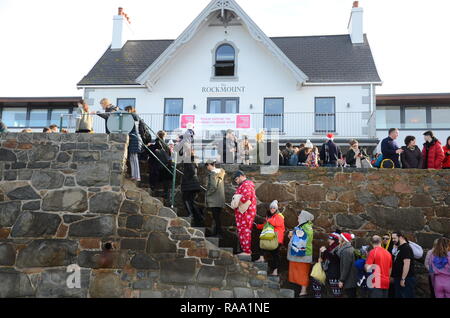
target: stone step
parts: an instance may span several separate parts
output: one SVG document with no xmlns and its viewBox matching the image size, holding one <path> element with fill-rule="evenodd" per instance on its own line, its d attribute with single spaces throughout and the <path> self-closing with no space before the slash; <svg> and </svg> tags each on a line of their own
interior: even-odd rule
<svg viewBox="0 0 450 318">
<path fill-rule="evenodd" d="M 261 270 L 257 272 L 257 275 L 267 276 L 267 271 L 261 271 Z"/>
<path fill-rule="evenodd" d="M 268 269 L 268 263 L 266 262 L 255 262 L 253 263 L 255 267 L 262 271 L 266 271 L 267 273 Z"/>
<path fill-rule="evenodd" d="M 191 227 L 193 228 L 200 231 L 204 234 L 205 234 L 205 227 Z"/>
<path fill-rule="evenodd" d="M 206 237 L 206 240 L 210 242 L 216 246 L 218 247 L 219 245 L 219 238 L 217 237 Z"/>
<path fill-rule="evenodd" d="M 222 250 L 230 253 L 233 254 L 234 251 L 233 248 L 227 247 L 221 247 L 220 249 Z"/>
<path fill-rule="evenodd" d="M 280 283 L 280 277 L 278 276 L 268 276 L 268 279 L 273 282 L 278 283 Z"/>
<path fill-rule="evenodd" d="M 295 291 L 291 289 L 280 289 L 280 291 L 281 297 L 286 298 L 294 298 L 295 296 Z"/>
<path fill-rule="evenodd" d="M 238 254 L 236 255 L 240 261 L 249 262 L 253 261 L 252 260 L 251 255 L 240 255 Z"/>
<path fill-rule="evenodd" d="M 187 221 L 190 225 L 192 221 L 192 217 L 180 217 L 180 218 L 185 220 L 186 221 Z"/>
</svg>

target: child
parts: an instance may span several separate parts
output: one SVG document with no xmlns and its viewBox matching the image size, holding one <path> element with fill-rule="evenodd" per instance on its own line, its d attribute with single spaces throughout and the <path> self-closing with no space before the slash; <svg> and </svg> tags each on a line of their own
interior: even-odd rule
<svg viewBox="0 0 450 318">
<path fill-rule="evenodd" d="M 257 225 L 258 229 L 262 230 L 264 226 L 267 222 L 273 226 L 276 234 L 277 232 L 279 246 L 275 250 L 271 251 L 264 251 L 272 256 L 272 266 L 270 266 L 273 270 L 271 275 L 278 276 L 278 269 L 280 261 L 279 258 L 279 250 L 281 245 L 283 245 L 284 239 L 285 226 L 284 221 L 284 216 L 279 212 L 278 205 L 278 201 L 274 200 L 271 204 L 266 216 L 266 222 L 262 224 Z M 263 259 L 262 255 L 258 261 L 264 261 L 264 257 Z"/>
</svg>

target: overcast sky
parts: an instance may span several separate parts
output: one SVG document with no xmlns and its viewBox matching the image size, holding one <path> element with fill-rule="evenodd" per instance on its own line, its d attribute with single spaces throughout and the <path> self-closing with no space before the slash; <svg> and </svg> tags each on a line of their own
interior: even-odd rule
<svg viewBox="0 0 450 318">
<path fill-rule="evenodd" d="M 14 0 L 0 0 L 0 97 L 27 96 L 82 96 L 82 91 L 76 89 L 76 84 L 92 67 L 111 43 L 113 15 L 117 13 L 117 7 L 122 6 L 131 19 L 136 39 L 175 39 L 211 0 Z M 450 33 L 450 0 L 360 0 L 360 6 L 364 8 L 364 31 L 368 36 L 377 67 L 384 84 L 377 93 L 401 93 L 450 92 Z M 345 34 L 353 0 L 237 0 L 240 5 L 268 36 L 281 36 Z"/>
</svg>

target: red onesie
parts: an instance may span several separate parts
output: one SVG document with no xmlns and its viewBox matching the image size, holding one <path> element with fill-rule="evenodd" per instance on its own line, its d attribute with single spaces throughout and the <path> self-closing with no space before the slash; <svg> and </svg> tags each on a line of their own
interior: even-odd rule
<svg viewBox="0 0 450 318">
<path fill-rule="evenodd" d="M 244 203 L 250 200 L 251 204 L 248 209 L 244 214 L 240 213 L 238 209 L 235 209 L 235 213 L 237 229 L 240 242 L 243 252 L 251 254 L 251 231 L 256 214 L 257 199 L 256 198 L 255 187 L 252 181 L 246 179 L 237 189 L 235 194 L 242 194 L 241 202 Z"/>
</svg>

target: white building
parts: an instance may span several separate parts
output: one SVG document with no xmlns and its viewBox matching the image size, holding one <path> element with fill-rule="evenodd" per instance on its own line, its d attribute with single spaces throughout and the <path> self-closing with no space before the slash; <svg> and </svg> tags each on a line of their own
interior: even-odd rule
<svg viewBox="0 0 450 318">
<path fill-rule="evenodd" d="M 98 106 L 101 99 L 106 97 L 119 106 L 134 105 L 143 118 L 155 131 L 161 129 L 170 131 L 178 127 L 179 114 L 232 113 L 253 114 L 253 129 L 280 129 L 280 140 L 299 142 L 310 138 L 314 143 L 323 142 L 326 132 L 334 132 L 337 141 L 346 144 L 350 138 L 358 138 L 361 144 L 377 145 L 375 110 L 375 99 L 376 87 L 381 84 L 368 41 L 363 31 L 363 11 L 355 0 L 348 23 L 349 34 L 325 36 L 278 37 L 270 38 L 260 29 L 234 0 L 213 0 L 185 30 L 176 40 L 127 40 L 129 24 L 122 10 L 114 17 L 112 44 L 89 72 L 78 84 L 78 88 L 84 89 L 84 97 L 90 105 Z M 99 132 L 104 128 L 100 120 L 95 130 Z"/>
</svg>

